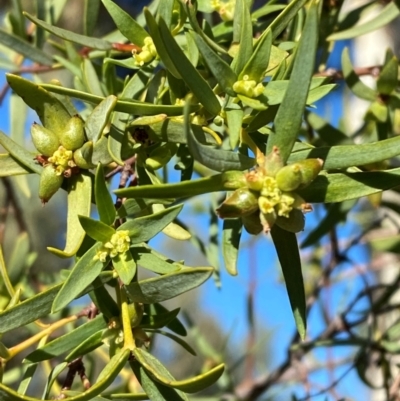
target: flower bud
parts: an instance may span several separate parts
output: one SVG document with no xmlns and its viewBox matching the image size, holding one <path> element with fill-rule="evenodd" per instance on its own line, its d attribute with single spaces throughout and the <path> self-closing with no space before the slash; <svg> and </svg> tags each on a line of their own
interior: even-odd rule
<svg viewBox="0 0 400 401">
<path fill-rule="evenodd" d="M 278 186 L 282 191 L 286 191 L 288 192 L 293 191 L 299 188 L 303 188 L 309 185 L 318 175 L 322 168 L 323 162 L 321 159 L 306 159 L 284 167 L 279 170 L 276 175 L 276 179 Z"/>
<path fill-rule="evenodd" d="M 245 175 L 248 188 L 255 191 L 261 191 L 264 181 L 264 175 L 263 171 L 259 168 L 256 169 L 249 172 Z"/>
<path fill-rule="evenodd" d="M 61 186 L 63 181 L 63 176 L 58 174 L 56 170 L 52 165 L 44 166 L 40 179 L 39 188 L 39 197 L 43 204 L 47 203 L 52 196 L 56 193 Z"/>
<path fill-rule="evenodd" d="M 61 144 L 65 149 L 70 150 L 75 150 L 81 147 L 85 141 L 84 126 L 84 122 L 77 114 L 70 119 L 66 125 L 63 130 L 59 135 Z"/>
<path fill-rule="evenodd" d="M 289 217 L 278 216 L 275 223 L 281 228 L 287 231 L 295 233 L 299 232 L 304 230 L 305 223 L 305 219 L 303 213 L 298 209 L 292 209 L 290 213 L 289 212 Z"/>
<path fill-rule="evenodd" d="M 225 190 L 234 190 L 243 187 L 247 187 L 246 183 L 245 174 L 241 171 L 228 171 L 221 174 L 221 181 Z"/>
<path fill-rule="evenodd" d="M 235 218 L 243 216 L 248 215 L 258 210 L 258 204 L 257 195 L 252 191 L 246 188 L 239 188 L 230 195 L 222 204 L 216 211 L 220 218 Z"/>
<path fill-rule="evenodd" d="M 44 127 L 36 123 L 33 123 L 30 131 L 33 143 L 35 147 L 41 154 L 46 156 L 50 156 L 57 150 L 60 145 L 59 139 L 56 134 Z"/>
<path fill-rule="evenodd" d="M 90 141 L 85 143 L 82 147 L 76 150 L 75 151 L 73 155 L 73 159 L 75 163 L 79 168 L 86 169 L 90 169 L 96 167 L 92 162 L 93 148 L 93 143 L 94 142 Z"/>
</svg>

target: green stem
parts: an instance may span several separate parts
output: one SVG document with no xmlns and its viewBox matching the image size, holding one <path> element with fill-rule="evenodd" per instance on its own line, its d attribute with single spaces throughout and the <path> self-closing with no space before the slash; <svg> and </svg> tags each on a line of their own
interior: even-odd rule
<svg viewBox="0 0 400 401">
<path fill-rule="evenodd" d="M 130 320 L 128 304 L 126 295 L 125 290 L 120 288 L 119 292 L 120 296 L 121 304 L 120 303 L 122 320 L 124 339 L 124 348 L 128 348 L 128 349 L 132 350 L 136 348 L 136 346 L 132 331 L 131 320 Z"/>
</svg>

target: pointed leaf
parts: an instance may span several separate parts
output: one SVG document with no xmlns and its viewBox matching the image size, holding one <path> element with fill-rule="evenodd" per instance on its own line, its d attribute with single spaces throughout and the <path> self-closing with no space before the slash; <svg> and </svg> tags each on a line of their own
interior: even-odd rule
<svg viewBox="0 0 400 401">
<path fill-rule="evenodd" d="M 26 300 L 15 305 L 4 311 L 0 312 L 0 333 L 5 333 L 16 328 L 21 327 L 38 319 L 46 316 L 51 313 L 51 307 L 52 303 L 63 284 L 59 284 L 48 289 Z M 103 272 L 100 277 L 99 284 L 102 285 L 102 282 L 106 282 L 112 279 L 112 272 Z M 92 283 L 94 284 L 84 289 L 84 290 L 79 296 L 83 295 L 93 289 L 96 283 Z"/>
<path fill-rule="evenodd" d="M 126 287 L 132 302 L 137 302 L 148 303 L 161 302 L 165 300 L 170 299 L 199 286 L 209 278 L 213 272 L 213 268 L 208 267 L 200 268 L 183 269 L 176 273 L 167 274 L 162 276 L 140 281 L 138 282 L 132 283 Z"/>
<path fill-rule="evenodd" d="M 19 37 L 0 29 L 0 43 L 5 46 L 12 50 L 21 55 L 25 58 L 34 62 L 44 65 L 49 66 L 53 65 L 53 61 L 51 56 L 47 53 L 40 49 L 32 45 L 28 42 L 24 40 Z"/>
<path fill-rule="evenodd" d="M 113 224 L 116 216 L 116 213 L 113 201 L 107 187 L 105 180 L 103 168 L 100 163 L 97 168 L 95 179 L 95 196 L 96 204 L 99 215 L 100 221 L 109 226 Z"/>
<path fill-rule="evenodd" d="M 350 60 L 349 49 L 345 48 L 342 53 L 342 65 L 343 73 L 346 83 L 350 89 L 357 97 L 370 101 L 374 101 L 377 99 L 378 93 L 374 90 L 369 87 L 362 82 L 359 77 L 354 71 Z"/>
<path fill-rule="evenodd" d="M 228 95 L 232 96 L 236 96 L 236 93 L 232 90 L 233 85 L 238 79 L 237 75 L 223 59 L 213 50 L 212 50 L 201 36 L 194 32 L 190 32 L 195 41 L 198 48 L 203 58 L 203 59 L 221 87 Z"/>
<path fill-rule="evenodd" d="M 1 131 L 0 132 L 0 145 L 10 153 L 5 155 L 0 155 L 0 176 L 8 176 L 20 174 L 25 174 L 34 172 L 40 175 L 43 169 L 34 159 L 35 155 L 28 151 L 23 147 L 14 142 L 11 138 Z"/>
<path fill-rule="evenodd" d="M 114 21 L 119 31 L 132 43 L 139 46 L 143 46 L 145 37 L 149 36 L 145 29 L 140 25 L 128 14 L 117 5 L 114 1 L 110 0 L 101 0 L 109 13 L 111 17 Z"/>
<path fill-rule="evenodd" d="M 6 74 L 6 79 L 10 86 L 24 101 L 29 107 L 36 111 L 40 120 L 45 127 L 57 134 L 61 132 L 71 117 L 68 112 L 61 102 L 56 98 L 40 86 L 16 75 L 10 74 Z"/>
<path fill-rule="evenodd" d="M 132 256 L 131 252 L 129 251 L 119 254 L 115 257 L 112 260 L 114 268 L 118 274 L 119 277 L 123 284 L 127 285 L 131 282 L 136 273 L 136 263 Z"/>
<path fill-rule="evenodd" d="M 308 11 L 305 24 L 298 47 L 291 76 L 287 90 L 274 122 L 274 132 L 271 133 L 267 144 L 267 153 L 271 152 L 274 146 L 277 146 L 283 161 L 286 162 L 291 152 L 299 131 L 306 102 L 309 88 L 314 69 L 315 57 L 318 40 L 318 12 L 316 3 L 312 3 Z"/>
<path fill-rule="evenodd" d="M 66 362 L 71 362 L 79 357 L 87 354 L 101 346 L 103 343 L 103 330 L 97 332 L 86 338 L 79 344 L 64 358 Z"/>
<path fill-rule="evenodd" d="M 383 191 L 398 186 L 400 173 L 400 168 L 389 170 L 368 172 L 346 173 L 338 173 L 318 176 L 307 188 L 297 191 L 307 202 L 315 203 L 320 202 L 326 203 L 333 202 L 339 202 L 354 199 Z"/>
<path fill-rule="evenodd" d="M 90 214 L 92 189 L 92 181 L 90 176 L 82 173 L 75 175 L 68 179 L 68 203 L 67 226 L 67 235 L 65 247 L 63 251 L 52 247 L 47 248 L 49 251 L 61 257 L 70 257 L 76 254 L 85 236 L 85 232 L 80 223 L 78 215 L 89 216 Z"/>
<path fill-rule="evenodd" d="M 82 79 L 85 87 L 90 93 L 100 97 L 104 95 L 97 73 L 92 63 L 89 58 L 84 58 L 81 66 L 82 70 Z"/>
<path fill-rule="evenodd" d="M 354 38 L 376 30 L 385 26 L 399 16 L 400 11 L 395 2 L 390 2 L 372 19 L 361 24 L 345 30 L 340 32 L 336 32 L 328 36 L 327 39 L 329 41 L 335 41 Z"/>
<path fill-rule="evenodd" d="M 159 274 L 163 274 L 175 272 L 182 268 L 177 264 L 175 264 L 167 258 L 156 252 L 149 247 L 145 246 L 140 247 L 132 247 L 130 250 L 135 261 L 138 265 L 149 270 Z"/>
<path fill-rule="evenodd" d="M 108 327 L 103 317 L 100 315 L 95 318 L 86 322 L 78 327 L 38 348 L 26 357 L 24 361 L 38 362 L 54 358 L 63 354 L 79 345 L 83 341 L 95 333 Z"/>
<path fill-rule="evenodd" d="M 80 224 L 85 231 L 89 236 L 97 241 L 105 243 L 109 241 L 111 237 L 117 231 L 111 227 L 100 221 L 92 219 L 88 217 L 84 216 L 78 216 Z"/>
<path fill-rule="evenodd" d="M 197 355 L 194 349 L 185 341 L 179 337 L 166 331 L 158 329 L 147 329 L 146 331 L 157 333 L 167 337 L 171 339 L 180 345 L 187 351 L 191 354 L 195 356 Z"/>
<path fill-rule="evenodd" d="M 284 230 L 276 225 L 274 225 L 271 231 L 271 235 L 276 249 L 282 270 L 290 302 L 296 325 L 298 331 L 302 340 L 305 340 L 306 330 L 306 304 L 303 279 L 299 251 L 295 234 Z"/>
<path fill-rule="evenodd" d="M 159 28 L 162 40 L 169 53 L 175 55 L 171 60 L 179 74 L 191 90 L 196 98 L 211 115 L 216 115 L 221 111 L 221 106 L 216 96 L 207 82 L 190 62 L 177 43 L 163 20 L 161 18 L 159 24 Z"/>
<path fill-rule="evenodd" d="M 198 392 L 212 385 L 219 379 L 223 372 L 225 367 L 224 364 L 219 365 L 207 372 L 203 374 L 186 380 L 176 381 L 166 368 L 162 365 L 160 361 L 143 349 L 135 348 L 134 354 L 139 363 L 158 381 L 163 384 L 188 393 L 193 393 Z"/>
<path fill-rule="evenodd" d="M 353 145 L 344 145 L 328 147 L 323 147 L 300 150 L 292 153 L 289 159 L 290 163 L 302 160 L 308 158 L 320 158 L 325 161 L 323 166 L 324 170 L 342 169 L 354 166 L 359 166 L 382 161 L 395 157 L 400 154 L 400 136 L 395 137 L 376 142 Z"/>
<path fill-rule="evenodd" d="M 222 248 L 225 267 L 229 274 L 233 276 L 237 276 L 237 264 L 239 252 L 239 247 L 241 235 L 242 228 L 242 224 L 241 219 L 225 219 L 223 223 L 223 229 Z"/>
<path fill-rule="evenodd" d="M 398 71 L 399 63 L 397 58 L 393 56 L 385 65 L 379 75 L 377 82 L 377 89 L 380 94 L 390 95 L 394 91 L 397 86 L 398 80 Z"/>
<path fill-rule="evenodd" d="M 110 95 L 103 100 L 96 106 L 88 117 L 85 122 L 85 129 L 86 135 L 89 141 L 95 143 L 99 140 L 103 133 L 103 131 L 106 126 L 108 122 L 112 112 L 117 102 L 117 97 L 113 95 Z"/>
<path fill-rule="evenodd" d="M 176 205 L 176 206 L 169 208 L 157 213 L 147 216 L 134 219 L 126 222 L 119 227 L 116 231 L 124 230 L 128 230 L 132 245 L 148 241 L 161 231 L 176 218 L 184 205 Z"/>
<path fill-rule="evenodd" d="M 48 376 L 44 390 L 42 399 L 47 399 L 49 398 L 51 389 L 53 384 L 57 379 L 60 374 L 67 368 L 68 364 L 67 362 L 62 362 L 53 368 Z"/>
<path fill-rule="evenodd" d="M 101 243 L 96 243 L 78 260 L 67 279 L 61 288 L 54 301 L 52 307 L 52 313 L 58 311 L 66 306 L 74 299 L 91 283 L 98 277 L 102 270 L 105 264 L 96 258 L 97 252 L 101 248 Z"/>
<path fill-rule="evenodd" d="M 244 170 L 252 167 L 256 164 L 254 159 L 239 153 L 236 153 L 222 149 L 216 149 L 202 144 L 197 141 L 190 126 L 189 115 L 189 104 L 185 103 L 185 112 L 184 116 L 185 120 L 185 126 L 184 126 L 187 137 L 188 146 L 195 160 L 199 161 L 200 163 L 209 168 L 221 172 L 233 170 Z"/>
<path fill-rule="evenodd" d="M 99 11 L 100 7 L 100 0 L 85 0 L 84 5 L 84 34 L 88 36 L 92 35 L 96 25 L 98 18 Z"/>
<path fill-rule="evenodd" d="M 111 50 L 113 45 L 109 42 L 101 39 L 78 34 L 64 29 L 53 26 L 25 12 L 24 11 L 24 15 L 30 20 L 38 26 L 58 37 L 65 40 L 85 46 L 92 49 L 105 50 Z"/>
</svg>

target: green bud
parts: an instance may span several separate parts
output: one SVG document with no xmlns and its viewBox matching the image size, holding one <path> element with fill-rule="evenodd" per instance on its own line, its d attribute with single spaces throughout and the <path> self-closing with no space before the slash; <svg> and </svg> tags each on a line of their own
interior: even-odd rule
<svg viewBox="0 0 400 401">
<path fill-rule="evenodd" d="M 303 188 L 309 185 L 318 175 L 322 169 L 323 165 L 323 160 L 318 158 L 319 159 L 307 159 L 299 162 L 296 164 L 300 165 L 302 177 L 301 186 L 300 184 L 299 189 Z"/>
<path fill-rule="evenodd" d="M 70 150 L 75 150 L 83 146 L 85 140 L 84 127 L 84 122 L 77 114 L 70 119 L 60 134 L 60 140 L 61 144 L 65 149 Z"/>
<path fill-rule="evenodd" d="M 278 216 L 276 220 L 276 224 L 281 228 L 285 230 L 290 232 L 297 233 L 304 230 L 305 223 L 305 219 L 303 213 L 298 209 L 292 209 L 290 213 L 289 212 L 289 217 Z"/>
<path fill-rule="evenodd" d="M 73 155 L 73 159 L 75 163 L 79 168 L 86 169 L 90 169 L 96 167 L 92 162 L 93 148 L 93 143 L 94 142 L 90 141 L 85 143 L 82 147 L 76 150 L 75 151 Z"/>
<path fill-rule="evenodd" d="M 143 304 L 138 303 L 134 302 L 136 303 L 129 304 L 128 307 L 128 311 L 131 322 L 131 327 L 135 327 L 139 325 L 142 319 L 144 308 L 143 309 Z"/>
<path fill-rule="evenodd" d="M 252 191 L 246 188 L 239 188 L 223 202 L 221 206 L 217 208 L 216 212 L 220 218 L 235 218 L 243 216 L 248 215 L 258 210 L 258 204 L 257 195 Z"/>
<path fill-rule="evenodd" d="M 249 172 L 245 175 L 248 188 L 255 191 L 261 191 L 264 181 L 264 177 L 265 173 L 263 171 L 260 167 L 255 170 L 253 170 Z"/>
<path fill-rule="evenodd" d="M 247 187 L 245 175 L 242 171 L 228 171 L 223 173 L 222 172 L 221 180 L 223 185 L 226 190 L 234 190 L 243 187 Z"/>
<path fill-rule="evenodd" d="M 263 229 L 263 227 L 260 221 L 260 211 L 256 211 L 251 214 L 246 216 L 241 217 L 243 225 L 247 232 L 252 235 L 258 235 Z"/>
<path fill-rule="evenodd" d="M 35 147 L 41 154 L 46 156 L 50 156 L 57 150 L 60 145 L 59 139 L 56 134 L 44 127 L 36 123 L 33 123 L 30 131 L 33 143 Z"/>
<path fill-rule="evenodd" d="M 58 174 L 55 168 L 51 165 L 46 165 L 43 170 L 40 178 L 39 189 L 39 197 L 43 204 L 47 203 L 52 196 L 56 193 L 61 186 L 64 178 L 63 176 Z"/>
</svg>

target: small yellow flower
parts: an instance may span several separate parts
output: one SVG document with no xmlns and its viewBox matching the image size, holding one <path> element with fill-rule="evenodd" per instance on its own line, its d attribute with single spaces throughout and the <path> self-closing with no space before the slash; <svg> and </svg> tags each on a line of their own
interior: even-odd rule
<svg viewBox="0 0 400 401">
<path fill-rule="evenodd" d="M 62 145 L 53 153 L 53 155 L 47 160 L 55 166 L 57 175 L 62 175 L 67 168 L 72 167 L 76 164 L 73 161 L 73 151 L 65 149 Z"/>
<path fill-rule="evenodd" d="M 96 254 L 95 259 L 100 261 L 104 263 L 109 255 L 112 259 L 113 258 L 120 254 L 126 253 L 129 249 L 130 239 L 129 235 L 129 231 L 125 230 L 121 230 L 113 234 L 110 240 L 104 244 Z"/>
<path fill-rule="evenodd" d="M 149 36 L 144 39 L 144 44 L 140 53 L 137 53 L 135 49 L 133 52 L 133 56 L 137 65 L 142 66 L 147 63 L 151 62 L 155 58 L 158 56 L 157 51 L 152 39 L 150 36 Z"/>
</svg>

